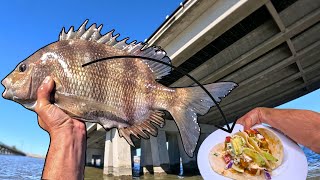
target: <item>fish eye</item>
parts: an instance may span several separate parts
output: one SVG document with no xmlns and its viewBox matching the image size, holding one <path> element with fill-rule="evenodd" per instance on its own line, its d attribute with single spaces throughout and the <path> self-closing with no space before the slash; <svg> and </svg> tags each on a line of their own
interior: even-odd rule
<svg viewBox="0 0 320 180">
<path fill-rule="evenodd" d="M 27 67 L 26 64 L 21 64 L 18 69 L 19 69 L 19 72 L 23 72 L 26 71 Z"/>
</svg>

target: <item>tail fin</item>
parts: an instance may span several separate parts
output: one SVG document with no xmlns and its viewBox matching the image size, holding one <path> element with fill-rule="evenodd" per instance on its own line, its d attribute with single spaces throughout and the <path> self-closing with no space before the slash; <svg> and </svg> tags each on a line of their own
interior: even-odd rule
<svg viewBox="0 0 320 180">
<path fill-rule="evenodd" d="M 206 93 L 201 87 L 197 86 L 195 87 L 181 88 L 177 89 L 177 91 L 179 98 L 172 107 L 168 109 L 168 110 L 174 118 L 180 132 L 180 133 L 184 148 L 188 156 L 192 157 L 200 134 L 200 128 L 197 122 L 197 114 L 203 115 L 207 113 L 211 107 L 215 105 L 211 98 Z M 228 95 L 238 84 L 231 82 L 220 82 L 204 85 L 204 86 L 210 93 L 214 98 L 216 102 L 220 102 L 222 98 Z"/>
</svg>

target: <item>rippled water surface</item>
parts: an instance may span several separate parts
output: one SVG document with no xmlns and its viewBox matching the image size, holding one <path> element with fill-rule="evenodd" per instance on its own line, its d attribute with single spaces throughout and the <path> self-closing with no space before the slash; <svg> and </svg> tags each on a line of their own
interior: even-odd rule
<svg viewBox="0 0 320 180">
<path fill-rule="evenodd" d="M 0 155 L 0 179 L 13 179 L 34 180 L 38 179 L 37 180 L 41 178 L 42 170 L 44 163 L 44 159 L 33 158 L 29 157 L 20 156 L 8 155 Z"/>
<path fill-rule="evenodd" d="M 307 158 L 308 164 L 308 177 L 319 177 L 320 180 L 320 154 L 315 153 L 309 149 L 305 147 L 302 147 L 303 150 Z"/>
<path fill-rule="evenodd" d="M 6 155 L 0 155 L 0 180 L 5 179 L 19 179 L 27 180 L 40 179 L 41 177 L 42 170 L 44 163 L 44 159 L 33 158 L 29 157 L 18 156 Z M 313 152 L 309 149 L 302 147 L 303 150 L 307 157 L 308 163 L 308 178 L 315 177 L 320 177 L 320 155 Z M 102 169 L 87 167 L 85 174 L 85 180 L 89 180 L 93 179 L 98 180 L 103 179 L 105 180 L 114 179 L 113 177 L 103 176 L 103 172 Z M 153 176 L 149 175 L 144 177 L 136 178 L 134 179 L 141 179 L 145 180 L 154 179 L 162 180 L 169 179 L 179 179 L 194 180 L 198 180 L 202 179 L 201 176 L 192 176 L 186 177 L 174 175 L 157 176 Z"/>
</svg>

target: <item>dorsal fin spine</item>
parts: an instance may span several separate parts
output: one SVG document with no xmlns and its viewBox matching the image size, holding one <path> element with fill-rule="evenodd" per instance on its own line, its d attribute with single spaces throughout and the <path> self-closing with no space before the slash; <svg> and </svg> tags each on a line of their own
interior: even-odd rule
<svg viewBox="0 0 320 180">
<path fill-rule="evenodd" d="M 72 39 L 75 35 L 74 28 L 75 27 L 71 26 L 67 34 L 66 39 Z"/>
<path fill-rule="evenodd" d="M 79 28 L 77 31 L 77 33 L 75 37 L 77 39 L 78 39 L 85 33 L 86 29 L 86 25 L 88 22 L 88 20 L 86 20 Z"/>
<path fill-rule="evenodd" d="M 101 24 L 97 29 L 97 25 L 95 23 L 91 25 L 87 30 L 86 27 L 88 20 L 84 20 L 86 21 L 81 25 L 77 31 L 74 31 L 73 25 L 69 30 L 68 33 L 65 33 L 65 28 L 63 28 L 59 36 L 59 40 L 66 40 L 79 39 L 89 41 L 94 41 L 94 42 L 108 45 L 120 50 L 125 51 L 132 55 L 139 56 L 147 57 L 159 60 L 170 64 L 171 60 L 166 55 L 165 51 L 161 49 L 161 47 L 154 46 L 150 46 L 146 43 L 133 41 L 128 45 L 127 40 L 130 38 L 125 38 L 118 42 L 117 39 L 120 35 L 120 34 L 113 35 L 114 30 L 110 31 L 104 35 L 101 35 L 100 30 L 101 32 L 102 26 Z M 171 67 L 160 63 L 144 59 L 140 60 L 146 63 L 153 73 L 156 78 L 159 79 L 163 76 L 169 74 L 171 70 Z"/>
<path fill-rule="evenodd" d="M 97 39 L 97 43 L 102 43 L 103 44 L 110 40 L 110 38 L 111 38 L 114 31 L 115 30 L 112 30 L 110 31 L 103 36 L 98 40 Z"/>
<path fill-rule="evenodd" d="M 96 24 L 91 25 L 88 29 L 88 30 L 85 31 L 85 34 L 84 32 L 80 39 L 87 40 L 91 37 L 94 32 L 94 29 L 96 29 Z"/>
</svg>

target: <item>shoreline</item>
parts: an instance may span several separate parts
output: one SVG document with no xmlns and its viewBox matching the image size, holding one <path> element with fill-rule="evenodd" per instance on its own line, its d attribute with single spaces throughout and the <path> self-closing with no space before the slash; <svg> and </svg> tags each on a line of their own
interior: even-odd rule
<svg viewBox="0 0 320 180">
<path fill-rule="evenodd" d="M 45 156 L 34 154 L 26 154 L 26 157 L 29 157 L 41 159 L 45 159 L 47 157 Z"/>
</svg>

